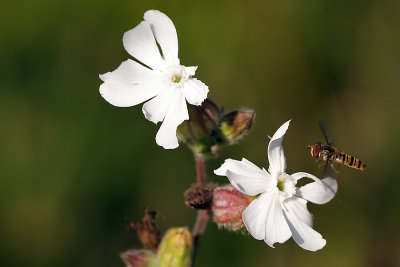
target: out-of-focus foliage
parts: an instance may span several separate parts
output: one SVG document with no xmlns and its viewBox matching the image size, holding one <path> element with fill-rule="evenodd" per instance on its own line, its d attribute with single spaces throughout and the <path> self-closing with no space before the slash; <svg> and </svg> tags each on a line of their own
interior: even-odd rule
<svg viewBox="0 0 400 267">
<path fill-rule="evenodd" d="M 178 150 L 166 151 L 156 145 L 154 138 L 158 128 L 144 119 L 140 106 L 129 108 L 116 108 L 104 101 L 98 93 L 98 74 L 113 70 L 129 56 L 122 44 L 123 33 L 138 24 L 147 9 L 160 9 L 174 21 L 178 33 L 181 62 L 186 65 L 199 65 L 196 75 L 210 87 L 210 97 L 227 109 L 246 107 L 254 109 L 258 115 L 253 130 L 238 145 L 223 149 L 220 158 L 208 160 L 209 179 L 221 184 L 228 182 L 211 174 L 226 158 L 247 158 L 259 166 L 265 166 L 268 136 L 287 119 L 294 119 L 284 141 L 289 171 L 302 170 L 321 176 L 322 171 L 310 156 L 306 146 L 323 139 L 318 127 L 319 120 L 325 120 L 337 148 L 366 162 L 368 168 L 364 172 L 341 167 L 341 195 L 323 207 L 309 204 L 315 218 L 315 229 L 327 239 L 327 246 L 321 251 L 312 253 L 302 250 L 291 241 L 272 249 L 265 244 L 250 237 L 219 229 L 210 222 L 197 254 L 197 266 L 399 266 L 400 206 L 397 193 L 400 187 L 400 171 L 397 165 L 400 158 L 400 110 L 398 102 L 400 98 L 400 2 L 395 0 L 309 1 L 91 1 L 61 1 L 39 0 L 35 1 L 8 1 L 2 3 L 0 26 L 0 266 L 123 266 L 118 253 L 140 246 L 139 240 L 124 228 L 124 217 L 139 220 L 146 205 L 161 212 L 160 226 L 164 231 L 171 226 L 193 226 L 196 212 L 184 206 L 182 193 L 195 179 L 194 165 L 190 151 L 182 146 Z"/>
</svg>

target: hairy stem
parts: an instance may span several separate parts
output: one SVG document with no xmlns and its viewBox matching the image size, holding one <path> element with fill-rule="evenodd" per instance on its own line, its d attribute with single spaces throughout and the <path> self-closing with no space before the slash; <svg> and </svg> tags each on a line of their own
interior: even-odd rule
<svg viewBox="0 0 400 267">
<path fill-rule="evenodd" d="M 210 215 L 208 210 L 198 210 L 196 221 L 193 230 L 192 234 L 193 236 L 193 249 L 191 261 L 191 266 L 193 267 L 194 266 L 195 258 L 199 242 L 200 236 L 204 233 L 206 225 L 208 221 Z M 205 184 L 206 175 L 205 174 L 205 168 L 204 157 L 200 155 L 196 155 L 195 158 L 196 163 L 197 183 L 201 184 Z"/>
<path fill-rule="evenodd" d="M 197 179 L 197 183 L 201 184 L 205 184 L 205 166 L 204 157 L 200 155 L 196 155 L 195 157 L 196 167 Z"/>
<path fill-rule="evenodd" d="M 199 242 L 199 240 L 204 231 L 209 218 L 209 211 L 207 210 L 198 210 L 197 218 L 196 221 L 195 226 L 193 230 L 193 249 L 191 262 L 191 266 L 194 266 L 195 258 Z"/>
</svg>

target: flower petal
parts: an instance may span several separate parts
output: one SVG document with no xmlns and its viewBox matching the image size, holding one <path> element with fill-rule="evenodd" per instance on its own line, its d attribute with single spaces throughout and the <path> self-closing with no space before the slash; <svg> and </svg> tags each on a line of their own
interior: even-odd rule
<svg viewBox="0 0 400 267">
<path fill-rule="evenodd" d="M 297 181 L 301 179 L 302 178 L 310 178 L 315 181 L 318 182 L 320 182 L 320 179 L 317 177 L 313 175 L 306 172 L 299 172 L 295 173 L 291 175 L 293 179 L 295 179 Z"/>
<path fill-rule="evenodd" d="M 166 115 L 169 106 L 174 96 L 175 90 L 173 89 L 163 89 L 162 92 L 152 99 L 143 105 L 142 110 L 144 114 L 145 118 L 151 121 L 156 124 L 161 121 L 163 120 Z"/>
<path fill-rule="evenodd" d="M 286 209 L 290 210 L 299 218 L 305 223 L 311 227 L 312 227 L 313 223 L 313 219 L 311 213 L 308 211 L 307 206 L 307 201 L 296 196 L 294 196 L 284 200 L 283 204 Z"/>
<path fill-rule="evenodd" d="M 187 75 L 191 76 L 190 77 L 195 75 L 195 71 L 196 71 L 198 67 L 196 66 L 188 66 L 190 67 L 185 67 L 185 72 L 186 70 Z"/>
<path fill-rule="evenodd" d="M 263 240 L 265 237 L 266 226 L 268 213 L 270 206 L 275 196 L 269 193 L 263 193 L 250 203 L 250 204 L 245 210 L 242 215 L 242 218 L 245 225 L 250 234 L 257 240 Z"/>
<path fill-rule="evenodd" d="M 108 72 L 99 76 L 104 82 L 109 81 L 117 81 L 131 84 L 152 83 L 156 83 L 154 82 L 161 83 L 162 81 L 162 76 L 161 72 L 154 71 L 141 65 L 138 63 L 130 59 L 128 59 L 120 64 L 120 66 L 115 70 L 111 72 Z"/>
<path fill-rule="evenodd" d="M 273 179 L 267 172 L 266 175 L 260 176 L 247 176 L 239 175 L 228 170 L 226 175 L 230 181 L 233 186 L 240 192 L 249 196 L 254 196 L 261 193 L 268 191 L 269 188 L 273 187 L 273 185 L 271 186 Z"/>
<path fill-rule="evenodd" d="M 122 107 L 128 107 L 136 105 L 149 99 L 155 96 L 158 92 L 161 85 L 153 84 L 145 84 L 137 85 L 129 84 L 117 81 L 111 80 L 104 83 L 100 85 L 99 91 L 103 98 L 111 104 L 115 106 Z"/>
<path fill-rule="evenodd" d="M 285 172 L 286 168 L 286 161 L 283 149 L 282 142 L 284 135 L 286 132 L 289 126 L 290 120 L 286 122 L 275 132 L 275 133 L 271 139 L 268 146 L 268 158 L 270 166 L 269 165 L 269 170 L 271 174 L 275 177 Z"/>
<path fill-rule="evenodd" d="M 163 13 L 157 10 L 149 10 L 144 14 L 144 18 L 150 25 L 154 35 L 161 48 L 165 61 L 170 65 L 179 65 L 178 52 L 178 42 L 177 33 L 174 25 L 170 18 Z"/>
<path fill-rule="evenodd" d="M 330 201 L 335 195 L 338 187 L 336 179 L 328 177 L 321 180 L 321 182 L 315 182 L 307 184 L 303 186 L 297 191 L 296 195 L 302 198 L 317 204 L 324 204 Z"/>
<path fill-rule="evenodd" d="M 284 243 L 290 238 L 292 234 L 289 227 L 287 222 L 283 214 L 281 202 L 279 197 L 278 192 L 275 192 L 275 197 L 273 197 L 267 217 L 266 232 L 264 240 L 269 246 L 273 247 L 274 243 L 278 242 L 279 243 Z"/>
<path fill-rule="evenodd" d="M 185 120 L 189 119 L 189 117 L 186 102 L 184 96 L 179 89 L 175 89 L 175 91 L 171 101 L 167 109 L 167 113 L 166 114 L 163 122 L 156 136 L 156 143 L 166 149 L 173 149 L 179 146 L 176 131 L 178 126 Z"/>
<path fill-rule="evenodd" d="M 288 222 L 289 227 L 292 233 L 292 237 L 299 246 L 306 250 L 315 251 L 320 249 L 324 247 L 326 243 L 326 240 L 322 238 L 322 236 L 312 228 L 311 228 L 309 224 L 305 222 L 303 216 L 299 216 L 299 212 L 296 212 L 299 205 L 292 205 L 285 203 L 286 210 L 284 210 L 284 214 Z M 290 203 L 293 204 L 299 204 L 298 200 Z"/>
<path fill-rule="evenodd" d="M 132 29 L 126 32 L 123 37 L 123 42 L 124 46 L 128 53 L 143 63 L 150 67 L 154 70 L 159 70 L 164 66 L 165 62 L 162 58 L 153 35 L 152 31 L 148 22 L 142 21 L 139 25 Z"/>
<path fill-rule="evenodd" d="M 221 167 L 213 172 L 217 175 L 227 176 L 231 183 L 237 190 L 246 195 L 253 196 L 266 191 L 272 188 L 276 187 L 277 179 L 273 179 L 269 173 L 263 170 L 262 170 L 252 163 L 245 159 L 242 159 L 242 161 L 227 159 Z"/>
<path fill-rule="evenodd" d="M 183 89 L 183 93 L 185 97 L 188 102 L 189 103 L 193 105 L 201 105 L 201 104 L 207 97 L 207 95 L 209 91 L 208 86 L 203 83 L 200 81 L 194 78 L 189 78 L 185 83 Z"/>
<path fill-rule="evenodd" d="M 243 157 L 241 161 L 230 159 L 226 159 L 224 163 L 218 169 L 214 171 L 215 174 L 221 176 L 226 176 L 227 171 L 229 170 L 239 175 L 247 175 L 252 176 L 262 174 L 267 171 L 265 171 L 261 170 L 261 169 L 251 162 L 244 158 Z"/>
</svg>

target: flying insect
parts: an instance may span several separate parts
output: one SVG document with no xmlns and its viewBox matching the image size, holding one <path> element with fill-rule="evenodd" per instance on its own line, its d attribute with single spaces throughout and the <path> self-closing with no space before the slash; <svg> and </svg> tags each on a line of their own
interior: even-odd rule
<svg viewBox="0 0 400 267">
<path fill-rule="evenodd" d="M 340 152 L 335 146 L 333 146 L 331 141 L 328 137 L 326 129 L 324 124 L 320 123 L 320 127 L 325 139 L 328 144 L 324 145 L 320 142 L 316 142 L 316 143 L 307 147 L 310 150 L 312 157 L 316 158 L 319 161 L 324 161 L 328 164 L 337 172 L 337 168 L 335 168 L 335 162 L 353 168 L 360 170 L 366 169 L 366 165 L 359 159 L 355 157 L 345 153 Z"/>
</svg>

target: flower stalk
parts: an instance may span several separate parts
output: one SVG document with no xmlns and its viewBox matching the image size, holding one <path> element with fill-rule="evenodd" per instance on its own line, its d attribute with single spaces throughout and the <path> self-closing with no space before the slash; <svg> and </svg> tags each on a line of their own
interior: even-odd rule
<svg viewBox="0 0 400 267">
<path fill-rule="evenodd" d="M 196 169 L 197 179 L 197 183 L 202 184 L 202 185 L 205 184 L 205 163 L 203 155 L 199 154 L 201 155 L 195 155 Z"/>
<path fill-rule="evenodd" d="M 193 248 L 191 258 L 191 266 L 194 266 L 194 263 L 197 250 L 199 242 L 201 236 L 204 232 L 208 221 L 210 216 L 209 210 L 207 209 L 199 209 L 197 212 L 197 216 L 195 224 L 192 232 L 193 240 Z M 206 180 L 205 169 L 205 164 L 204 157 L 201 155 L 195 155 L 196 168 L 197 178 L 197 183 L 203 185 L 204 185 Z"/>
</svg>

